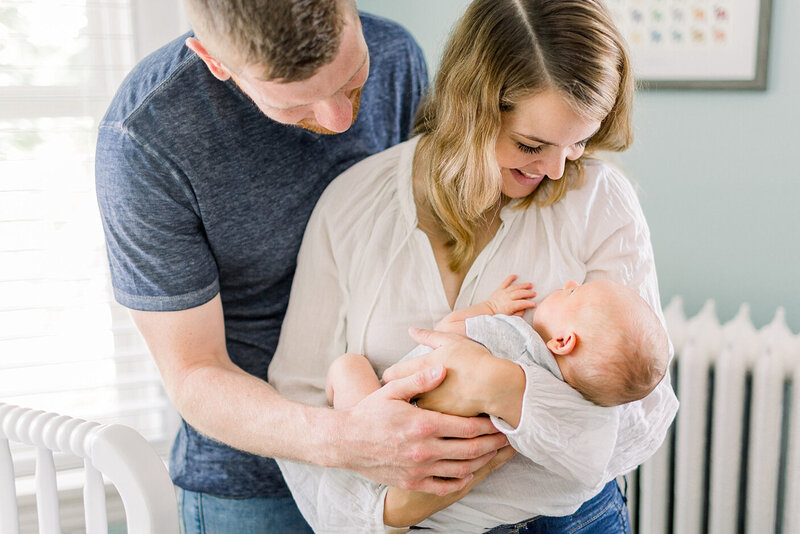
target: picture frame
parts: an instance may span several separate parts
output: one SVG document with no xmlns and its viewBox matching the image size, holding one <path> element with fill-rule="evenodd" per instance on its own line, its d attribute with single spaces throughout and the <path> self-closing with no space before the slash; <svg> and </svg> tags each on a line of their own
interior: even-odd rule
<svg viewBox="0 0 800 534">
<path fill-rule="evenodd" d="M 645 89 L 766 90 L 770 27 L 772 0 L 606 0 L 607 6 L 630 48 L 634 72 L 640 86 Z"/>
</svg>

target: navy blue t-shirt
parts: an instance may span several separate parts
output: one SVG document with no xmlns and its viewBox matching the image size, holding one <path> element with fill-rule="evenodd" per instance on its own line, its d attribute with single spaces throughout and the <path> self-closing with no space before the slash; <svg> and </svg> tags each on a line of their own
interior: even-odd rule
<svg viewBox="0 0 800 534">
<path fill-rule="evenodd" d="M 139 310 L 164 311 L 188 309 L 206 303 L 219 292 L 224 312 L 227 349 L 232 361 L 244 370 L 264 380 L 278 340 L 305 225 L 318 198 L 330 181 L 354 163 L 407 139 L 413 126 L 413 117 L 428 82 L 422 52 L 407 32 L 392 22 L 361 13 L 362 28 L 370 53 L 370 73 L 362 93 L 359 117 L 347 132 L 329 137 L 278 123 L 264 116 L 232 81 L 220 82 L 184 43 L 188 34 L 166 45 L 139 63 L 122 84 L 99 128 L 96 162 L 97 194 L 105 233 L 115 297 L 124 306 Z M 173 448 L 170 469 L 174 483 L 186 489 L 230 497 L 277 497 L 290 495 L 274 461 L 236 450 L 204 437 L 183 421 Z"/>
</svg>

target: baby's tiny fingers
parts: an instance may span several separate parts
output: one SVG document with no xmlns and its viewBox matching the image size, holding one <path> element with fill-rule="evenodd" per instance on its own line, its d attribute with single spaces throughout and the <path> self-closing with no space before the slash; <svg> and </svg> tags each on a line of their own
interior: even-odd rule
<svg viewBox="0 0 800 534">
<path fill-rule="evenodd" d="M 506 289 L 515 290 L 527 290 L 532 289 L 533 285 L 532 283 L 518 283 L 511 285 Z"/>
<path fill-rule="evenodd" d="M 513 274 L 505 278 L 499 287 L 499 289 L 506 289 L 517 279 L 517 275 Z"/>
</svg>

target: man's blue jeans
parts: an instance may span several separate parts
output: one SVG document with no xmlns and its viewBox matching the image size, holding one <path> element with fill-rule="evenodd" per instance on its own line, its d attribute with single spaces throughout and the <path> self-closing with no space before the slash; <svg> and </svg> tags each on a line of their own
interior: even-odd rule
<svg viewBox="0 0 800 534">
<path fill-rule="evenodd" d="M 217 497 L 212 495 L 179 489 L 178 494 L 179 513 L 185 534 L 312 534 L 312 530 L 304 520 L 292 498 L 260 498 L 238 499 Z"/>
<path fill-rule="evenodd" d="M 620 489 L 616 481 L 612 479 L 597 496 L 584 503 L 574 514 L 562 517 L 548 517 L 540 516 L 512 525 L 503 525 L 492 529 L 485 534 L 631 534 L 627 503 L 627 499 Z"/>
</svg>

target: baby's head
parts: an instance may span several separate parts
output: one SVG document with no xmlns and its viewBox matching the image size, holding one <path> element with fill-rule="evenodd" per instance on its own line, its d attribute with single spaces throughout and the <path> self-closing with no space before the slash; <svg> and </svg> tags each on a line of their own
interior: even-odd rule
<svg viewBox="0 0 800 534">
<path fill-rule="evenodd" d="M 618 283 L 608 280 L 596 280 L 582 285 L 570 282 L 544 299 L 535 309 L 533 325 L 555 357 L 566 382 L 580 392 L 585 398 L 601 406 L 613 406 L 641 399 L 651 392 L 664 376 L 668 362 L 668 338 L 660 320 L 650 307 L 637 293 Z"/>
</svg>

